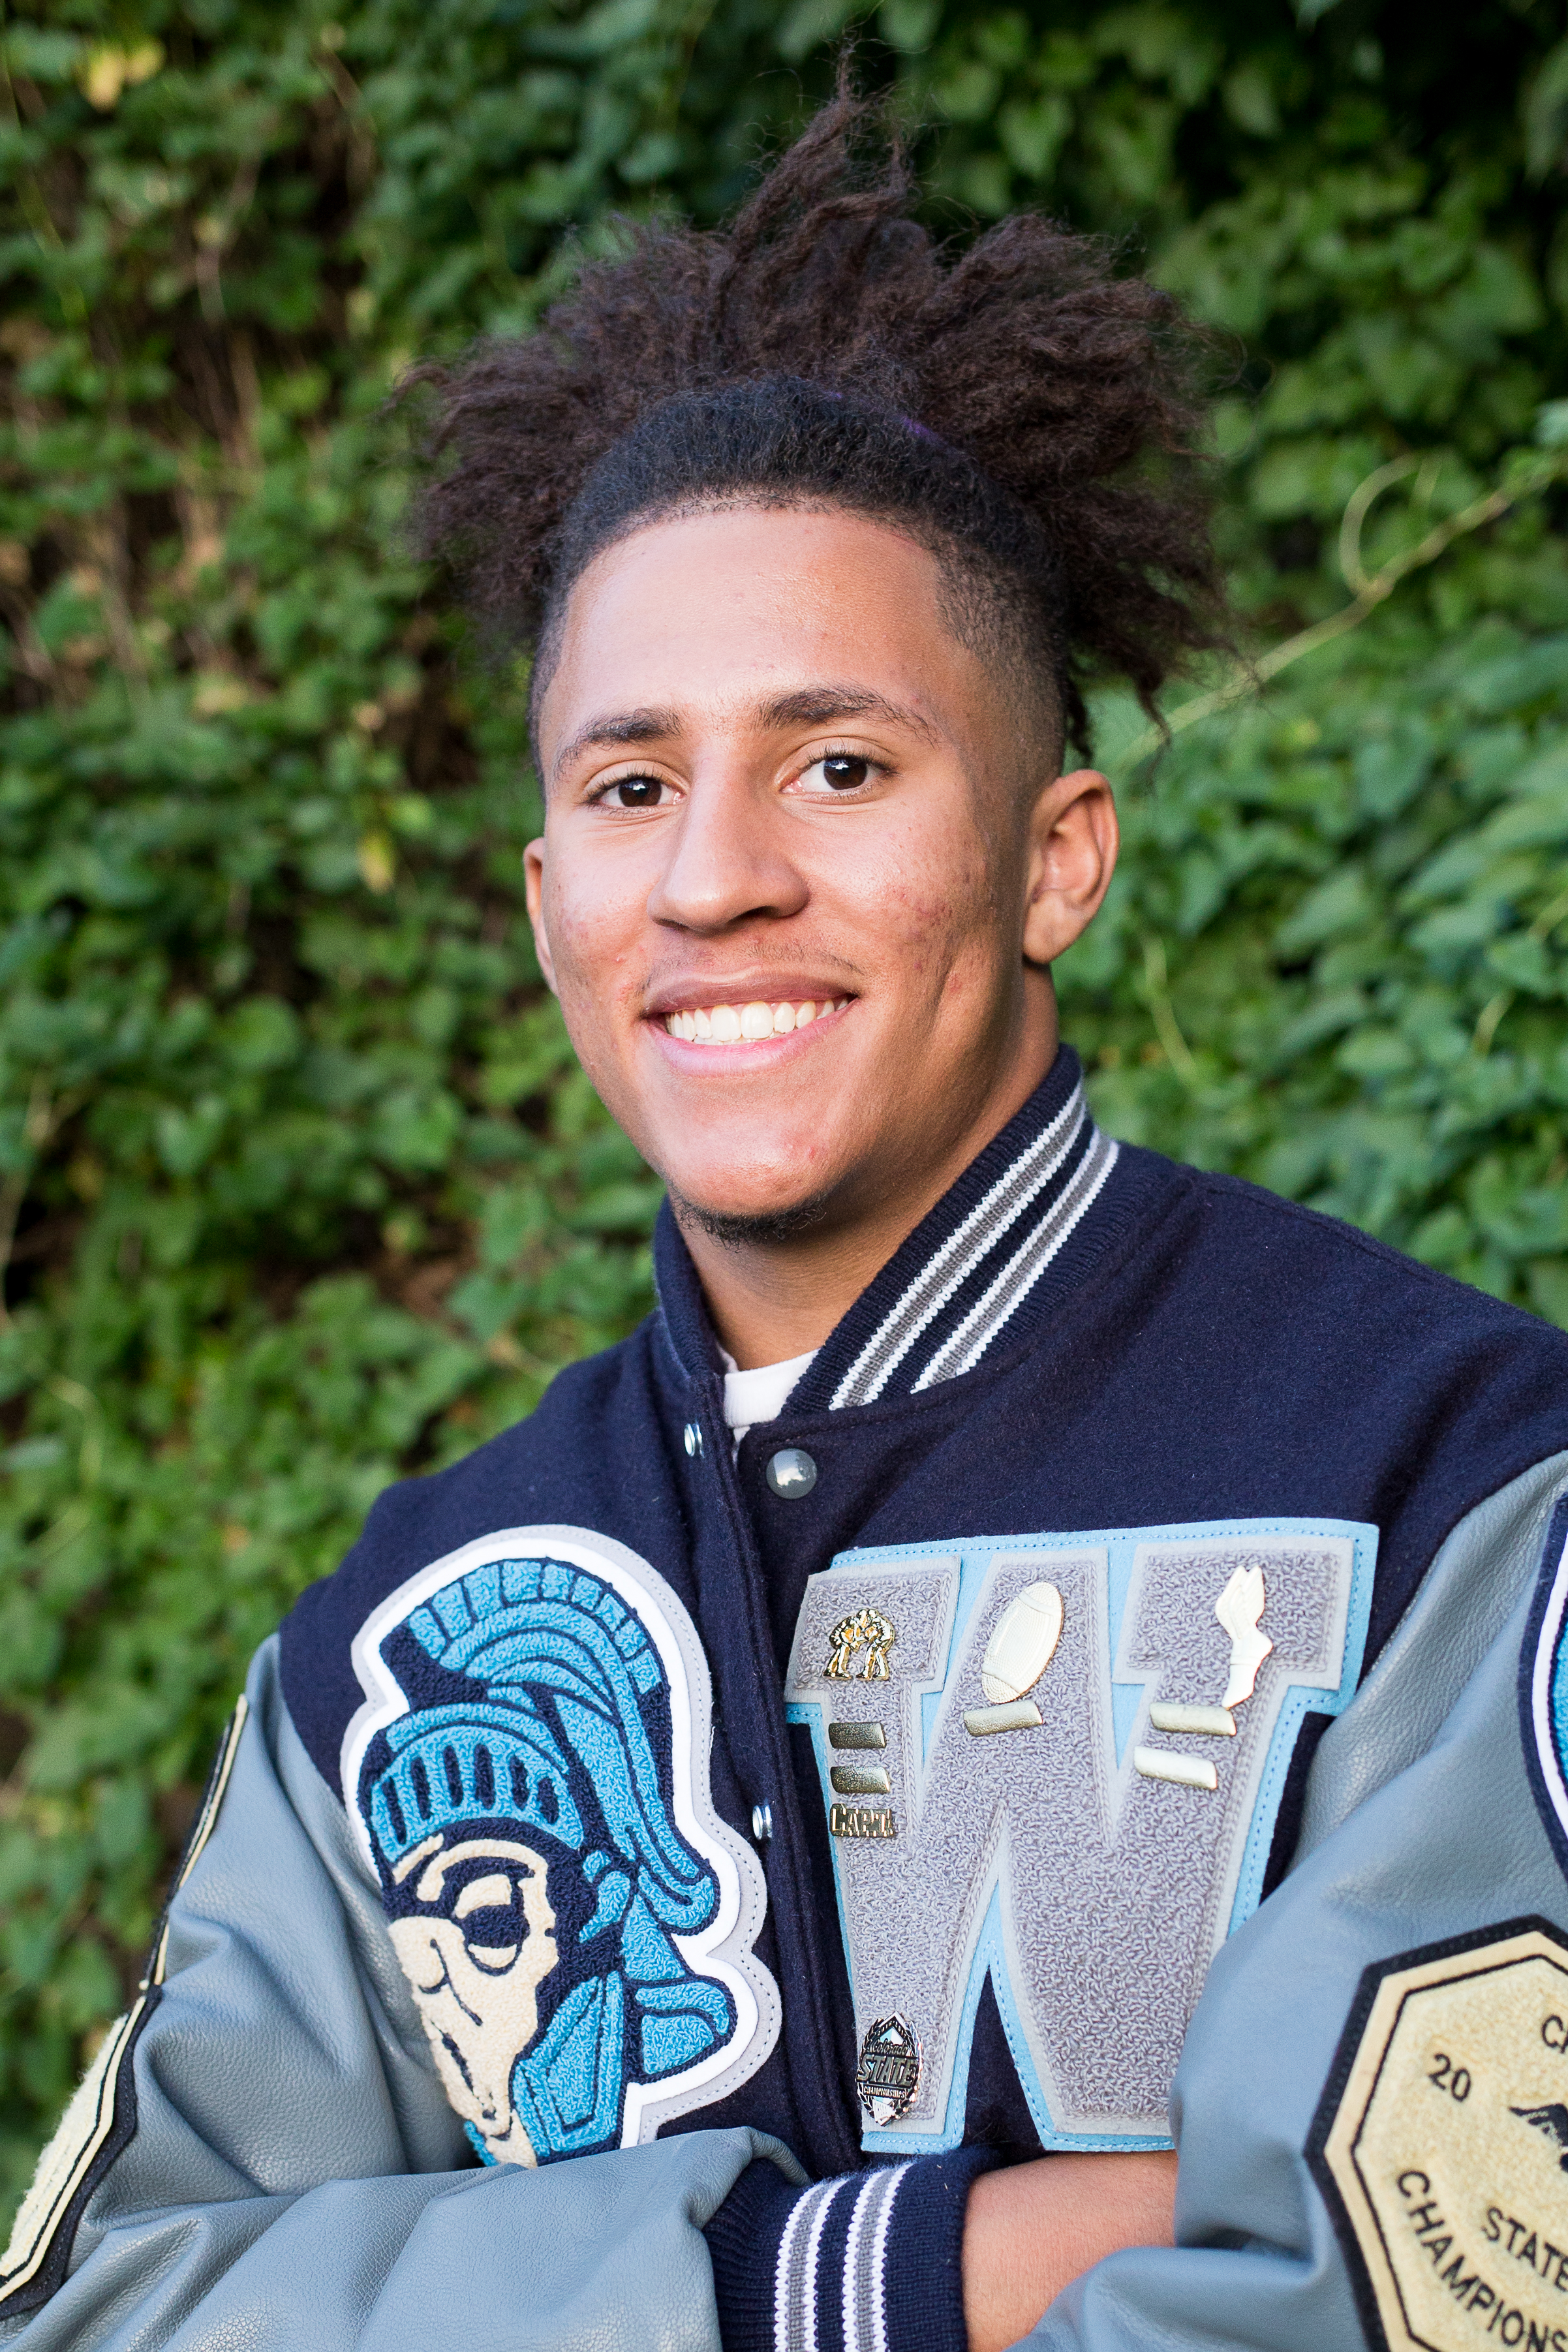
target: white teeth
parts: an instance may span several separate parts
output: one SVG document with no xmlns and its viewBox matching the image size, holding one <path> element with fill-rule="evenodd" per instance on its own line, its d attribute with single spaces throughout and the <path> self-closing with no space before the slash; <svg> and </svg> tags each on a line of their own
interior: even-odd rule
<svg viewBox="0 0 1568 2352">
<path fill-rule="evenodd" d="M 759 999 L 739 1006 L 722 1004 L 674 1013 L 664 1017 L 667 1033 L 685 1042 L 731 1044 L 742 1041 L 759 1042 L 803 1028 L 816 1019 L 843 1009 L 848 999 L 820 1002 L 767 1003 Z"/>
</svg>

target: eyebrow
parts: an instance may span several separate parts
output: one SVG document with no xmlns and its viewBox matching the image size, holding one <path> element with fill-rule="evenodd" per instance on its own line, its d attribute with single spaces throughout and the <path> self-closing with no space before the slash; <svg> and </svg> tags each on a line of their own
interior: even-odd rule
<svg viewBox="0 0 1568 2352">
<path fill-rule="evenodd" d="M 938 730 L 926 719 L 872 690 L 831 683 L 800 688 L 753 707 L 750 717 L 767 731 L 801 726 L 820 726 L 857 718 L 872 718 L 906 729 L 930 743 L 940 740 Z M 682 733 L 680 715 L 671 708 L 646 708 L 593 719 L 571 737 L 557 754 L 551 769 L 552 779 L 585 750 L 647 745 Z"/>
<path fill-rule="evenodd" d="M 757 714 L 764 728 L 776 729 L 802 725 L 825 725 L 840 719 L 868 717 L 907 729 L 932 743 L 939 740 L 937 730 L 923 717 L 872 690 L 834 684 L 805 688 L 760 705 Z"/>
<path fill-rule="evenodd" d="M 604 717 L 590 722 L 562 746 L 552 764 L 551 776 L 556 778 L 569 762 L 585 750 L 641 745 L 666 739 L 680 732 L 679 716 L 671 709 L 648 708 L 626 713 Z"/>
</svg>

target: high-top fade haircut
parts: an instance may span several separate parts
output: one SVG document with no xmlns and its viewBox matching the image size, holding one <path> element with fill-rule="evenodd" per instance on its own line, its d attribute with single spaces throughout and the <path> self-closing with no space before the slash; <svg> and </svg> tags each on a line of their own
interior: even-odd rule
<svg viewBox="0 0 1568 2352">
<path fill-rule="evenodd" d="M 478 342 L 456 365 L 414 372 L 434 405 L 416 528 L 423 551 L 443 561 L 491 646 L 534 646 L 533 710 L 549 682 L 570 587 L 598 554 L 642 525 L 730 505 L 839 508 L 906 530 L 939 563 L 945 619 L 972 650 L 1019 671 L 1058 736 L 1089 751 L 1084 688 L 1097 677 L 1123 677 L 1151 712 L 1160 685 L 1195 652 L 1225 641 L 1222 596 L 1201 489 L 1195 336 L 1170 299 L 1140 278 L 1116 274 L 1104 246 L 1030 214 L 1010 216 L 951 258 L 909 214 L 918 185 L 882 109 L 854 99 L 843 84 L 724 231 L 640 226 L 615 259 L 591 264 L 534 335 Z"/>
</svg>

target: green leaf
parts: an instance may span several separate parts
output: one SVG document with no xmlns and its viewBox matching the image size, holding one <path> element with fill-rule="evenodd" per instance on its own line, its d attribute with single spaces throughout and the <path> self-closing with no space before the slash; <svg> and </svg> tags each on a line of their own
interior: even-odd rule
<svg viewBox="0 0 1568 2352">
<path fill-rule="evenodd" d="M 1553 168 L 1561 167 L 1568 152 L 1568 42 L 1566 38 L 1551 51 L 1522 92 L 1521 110 L 1525 133 L 1527 165 L 1531 179 L 1543 180 Z"/>
</svg>

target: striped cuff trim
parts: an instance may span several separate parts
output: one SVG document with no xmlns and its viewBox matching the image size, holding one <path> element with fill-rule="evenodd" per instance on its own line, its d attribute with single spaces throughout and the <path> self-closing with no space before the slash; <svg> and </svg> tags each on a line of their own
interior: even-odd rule
<svg viewBox="0 0 1568 2352">
<path fill-rule="evenodd" d="M 911 2166 L 906 2163 L 822 2183 L 806 2191 L 792 2209 L 779 2245 L 775 2273 L 773 2352 L 827 2352 L 818 2318 L 831 2309 L 844 2352 L 888 2352 L 884 2283 L 887 2239 L 894 2201 Z"/>
<path fill-rule="evenodd" d="M 972 2147 L 938 2158 L 887 2164 L 796 2190 L 764 2161 L 749 2167 L 707 2229 L 724 2352 L 964 2352 L 961 2249 L 968 2187 L 976 2174 L 996 2161 L 988 2149 Z"/>
</svg>

